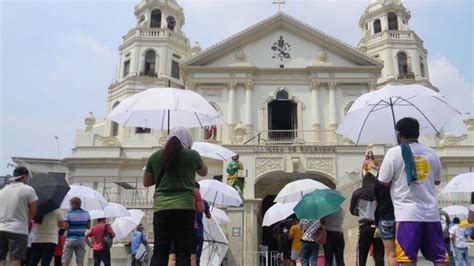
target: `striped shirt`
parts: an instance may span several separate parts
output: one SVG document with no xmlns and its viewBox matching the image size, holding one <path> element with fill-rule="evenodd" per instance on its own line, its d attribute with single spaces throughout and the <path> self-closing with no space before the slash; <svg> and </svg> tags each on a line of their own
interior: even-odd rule
<svg viewBox="0 0 474 266">
<path fill-rule="evenodd" d="M 82 239 L 84 239 L 86 231 L 90 221 L 90 217 L 89 212 L 86 211 L 80 208 L 78 209 L 73 209 L 69 210 L 65 217 L 64 221 L 68 223 L 70 225 L 69 226 L 66 237 L 67 240 Z"/>
</svg>

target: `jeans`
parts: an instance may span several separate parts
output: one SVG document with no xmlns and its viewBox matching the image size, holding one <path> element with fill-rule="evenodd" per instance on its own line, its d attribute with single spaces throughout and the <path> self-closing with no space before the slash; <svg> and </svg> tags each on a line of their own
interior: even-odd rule
<svg viewBox="0 0 474 266">
<path fill-rule="evenodd" d="M 55 256 L 54 261 L 54 265 L 57 266 L 62 266 L 62 256 Z"/>
<path fill-rule="evenodd" d="M 200 260 L 202 252 L 203 244 L 204 240 L 203 239 L 203 232 L 197 232 L 196 230 L 196 266 L 200 266 Z"/>
<path fill-rule="evenodd" d="M 319 250 L 319 246 L 317 243 L 313 242 L 302 241 L 302 247 L 300 257 L 301 255 L 302 266 L 307 266 L 311 265 L 312 266 L 316 266 L 317 264 L 317 259 Z M 311 264 L 308 263 L 312 262 L 311 263 Z"/>
<path fill-rule="evenodd" d="M 101 264 L 101 262 L 103 262 L 105 266 L 111 266 L 110 250 L 109 249 L 106 249 L 98 251 L 93 251 L 94 266 L 100 266 Z"/>
<path fill-rule="evenodd" d="M 171 242 L 174 242 L 174 248 L 176 256 L 176 266 L 190 266 L 190 257 L 193 247 L 193 238 L 194 230 L 195 210 L 163 210 L 163 211 L 154 212 L 153 223 L 155 243 L 152 257 L 150 265 L 157 266 L 167 266 Z"/>
<path fill-rule="evenodd" d="M 468 255 L 468 248 L 460 248 L 454 247 L 455 253 L 458 260 L 458 266 L 462 266 L 463 264 L 463 261 L 465 261 L 465 264 L 463 265 L 469 266 L 471 266 L 470 259 L 470 258 Z"/>
<path fill-rule="evenodd" d="M 49 266 L 54 256 L 56 245 L 57 244 L 51 243 L 32 243 L 31 250 L 31 260 L 29 264 L 31 266 L 36 266 L 41 260 L 41 266 Z"/>
<path fill-rule="evenodd" d="M 368 254 L 371 246 L 373 244 L 375 265 L 378 266 L 384 266 L 384 249 L 382 240 L 379 238 L 374 238 L 375 225 L 371 223 L 364 223 L 359 225 L 359 229 L 358 252 L 358 263 L 357 265 L 361 266 L 365 266 L 367 261 Z"/>
<path fill-rule="evenodd" d="M 336 261 L 336 266 L 344 266 L 344 249 L 345 245 L 344 236 L 342 232 L 332 231 L 327 231 L 327 237 L 326 244 L 322 246 L 324 247 L 325 261 L 325 266 L 332 266 L 334 258 Z"/>
</svg>

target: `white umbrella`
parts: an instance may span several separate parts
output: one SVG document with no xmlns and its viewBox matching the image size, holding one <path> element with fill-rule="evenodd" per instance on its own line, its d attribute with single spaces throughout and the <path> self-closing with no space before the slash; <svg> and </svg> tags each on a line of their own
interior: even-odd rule
<svg viewBox="0 0 474 266">
<path fill-rule="evenodd" d="M 295 202 L 291 202 L 283 204 L 284 203 L 277 202 L 267 210 L 263 218 L 262 226 L 270 226 L 287 218 L 294 213 L 293 209 L 298 203 L 296 200 Z"/>
<path fill-rule="evenodd" d="M 109 205 L 105 198 L 98 192 L 88 187 L 77 185 L 70 185 L 70 189 L 63 200 L 60 208 L 65 209 L 70 209 L 70 200 L 75 197 L 81 198 L 82 203 L 81 208 L 88 211 L 97 210 L 103 210 Z"/>
<path fill-rule="evenodd" d="M 112 228 L 115 234 L 114 241 L 114 242 L 118 242 L 120 240 L 124 238 L 138 226 L 144 216 L 144 212 L 140 210 L 134 209 L 130 209 L 132 210 L 128 210 L 130 214 L 130 216 L 120 217 L 115 219 L 115 220 L 112 224 Z"/>
<path fill-rule="evenodd" d="M 222 210 L 218 208 L 213 208 L 211 211 L 211 216 L 215 218 L 218 223 L 221 224 L 231 223 L 231 220 L 229 216 Z"/>
<path fill-rule="evenodd" d="M 151 88 L 141 92 L 130 96 L 113 109 L 107 118 L 125 126 L 151 128 L 163 130 L 168 130 L 180 126 L 189 128 L 196 127 L 201 127 L 225 123 L 223 119 L 213 106 L 200 95 L 192 91 L 172 88 Z"/>
<path fill-rule="evenodd" d="M 191 148 L 191 149 L 195 150 L 203 157 L 205 157 L 218 160 L 223 160 L 225 161 L 230 160 L 233 156 L 237 155 L 236 153 L 224 147 L 219 145 L 206 142 L 194 142 Z"/>
<path fill-rule="evenodd" d="M 462 220 L 466 219 L 468 215 L 469 209 L 463 206 L 454 205 L 452 206 L 443 207 L 442 210 L 446 212 L 450 217 L 451 219 L 455 217 L 461 218 L 459 219 Z"/>
<path fill-rule="evenodd" d="M 117 203 L 109 203 L 109 205 L 103 210 L 95 210 L 89 211 L 91 218 L 91 219 L 106 218 L 120 217 L 131 216 L 127 209 L 122 205 Z"/>
<path fill-rule="evenodd" d="M 274 202 L 286 203 L 291 202 L 295 202 L 299 201 L 302 197 L 308 193 L 312 192 L 317 189 L 331 189 L 320 182 L 310 179 L 302 179 L 300 180 L 294 181 L 287 184 L 277 195 Z"/>
<path fill-rule="evenodd" d="M 394 127 L 397 121 L 405 117 L 411 117 L 417 119 L 420 124 L 420 134 L 423 135 L 437 133 L 448 120 L 461 113 L 446 102 L 445 97 L 428 88 L 418 85 L 390 85 L 381 89 L 361 96 L 353 105 L 338 128 L 337 133 L 351 140 L 357 144 L 397 144 L 397 140 Z"/>
<path fill-rule="evenodd" d="M 221 265 L 229 247 L 229 243 L 225 236 L 225 235 L 215 219 L 211 218 L 212 219 L 203 219 L 204 233 L 204 240 L 202 252 L 201 256 L 200 265 L 210 266 Z"/>
<path fill-rule="evenodd" d="M 439 194 L 448 193 L 469 193 L 474 192 L 474 172 L 469 172 L 471 173 L 466 173 L 458 175 L 451 179 L 448 183 L 442 190 Z"/>
<path fill-rule="evenodd" d="M 223 206 L 239 206 L 243 204 L 242 199 L 237 191 L 233 187 L 216 180 L 211 180 L 208 179 L 200 181 L 199 180 L 200 188 L 201 197 L 209 202 Z"/>
</svg>

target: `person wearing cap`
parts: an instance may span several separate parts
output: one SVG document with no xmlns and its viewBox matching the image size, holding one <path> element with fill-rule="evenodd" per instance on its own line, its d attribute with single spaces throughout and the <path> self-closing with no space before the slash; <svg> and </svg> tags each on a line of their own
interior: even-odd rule
<svg viewBox="0 0 474 266">
<path fill-rule="evenodd" d="M 195 151 L 190 149 L 193 141 L 188 131 L 184 127 L 179 127 L 172 130 L 168 137 L 165 147 L 154 153 L 149 157 L 143 179 L 143 183 L 146 188 L 155 185 L 153 226 L 155 243 L 151 261 L 151 265 L 166 266 L 168 262 L 171 242 L 174 242 L 176 258 L 176 265 L 190 265 L 190 260 L 192 249 L 194 248 L 193 243 L 195 212 L 195 194 L 194 190 L 195 175 L 206 176 L 208 171 L 207 167 L 202 160 L 200 155 Z"/>
<path fill-rule="evenodd" d="M 146 247 L 148 244 L 145 233 L 144 232 L 144 228 L 143 224 L 139 224 L 136 229 L 132 234 L 131 239 L 131 248 L 132 262 L 132 266 L 140 266 L 142 265 L 141 261 L 137 260 L 135 256 L 141 244 L 144 244 Z"/>
<path fill-rule="evenodd" d="M 13 176 L 9 180 L 10 183 L 0 190 L 0 264 L 6 260 L 7 253 L 10 253 L 11 266 L 17 266 L 21 265 L 21 260 L 26 258 L 29 229 L 29 225 L 36 212 L 38 198 L 34 189 L 30 186 L 26 184 L 28 180 L 29 172 L 27 168 L 19 166 L 13 172 Z"/>
<path fill-rule="evenodd" d="M 66 241 L 64 245 L 63 252 L 62 262 L 63 266 L 68 266 L 71 260 L 74 252 L 76 256 L 76 264 L 79 266 L 83 266 L 84 259 L 85 255 L 85 236 L 86 230 L 90 228 L 90 220 L 91 220 L 89 212 L 86 211 L 81 208 L 82 203 L 81 199 L 77 197 L 73 197 L 70 201 L 71 209 L 67 213 L 64 220 L 64 229 L 67 230 Z"/>
</svg>

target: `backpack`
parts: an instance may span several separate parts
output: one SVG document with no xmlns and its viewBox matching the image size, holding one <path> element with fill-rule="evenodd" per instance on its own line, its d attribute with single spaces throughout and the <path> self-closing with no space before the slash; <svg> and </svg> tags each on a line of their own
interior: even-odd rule
<svg viewBox="0 0 474 266">
<path fill-rule="evenodd" d="M 109 250 L 113 245 L 113 239 L 111 235 L 107 230 L 109 226 L 107 223 L 104 228 L 104 233 L 102 241 L 102 245 L 104 250 Z"/>
</svg>

